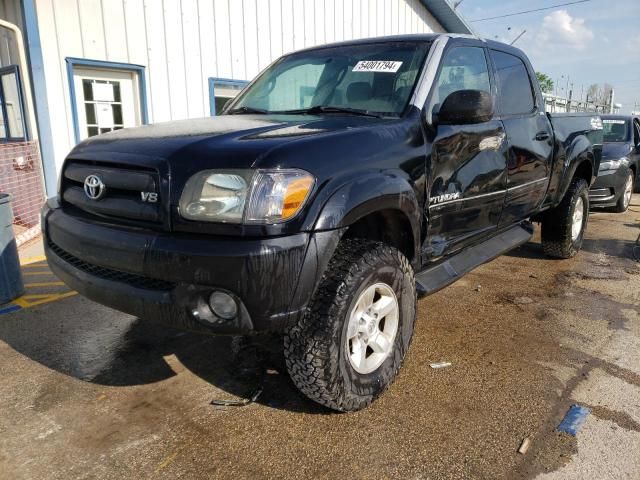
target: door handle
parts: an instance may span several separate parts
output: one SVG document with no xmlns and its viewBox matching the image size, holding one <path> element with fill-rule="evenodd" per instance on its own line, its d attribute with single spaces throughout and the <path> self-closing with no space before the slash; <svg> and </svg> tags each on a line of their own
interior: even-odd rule
<svg viewBox="0 0 640 480">
<path fill-rule="evenodd" d="M 537 141 L 544 141 L 549 139 L 550 138 L 550 134 L 549 133 L 545 131 L 541 131 L 536 134 L 534 138 Z"/>
</svg>

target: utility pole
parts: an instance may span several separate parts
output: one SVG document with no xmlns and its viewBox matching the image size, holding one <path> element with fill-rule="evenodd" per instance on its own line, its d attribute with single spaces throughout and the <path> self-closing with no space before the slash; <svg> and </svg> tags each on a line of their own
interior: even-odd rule
<svg viewBox="0 0 640 480">
<path fill-rule="evenodd" d="M 573 84 L 571 84 L 571 88 L 568 93 L 567 107 L 567 111 L 570 112 L 571 112 L 571 108 L 573 89 Z"/>
<path fill-rule="evenodd" d="M 613 88 L 611 88 L 608 100 L 609 104 L 609 111 L 608 113 L 610 114 L 614 113 L 614 106 L 613 108 L 614 100 L 614 92 Z"/>
</svg>

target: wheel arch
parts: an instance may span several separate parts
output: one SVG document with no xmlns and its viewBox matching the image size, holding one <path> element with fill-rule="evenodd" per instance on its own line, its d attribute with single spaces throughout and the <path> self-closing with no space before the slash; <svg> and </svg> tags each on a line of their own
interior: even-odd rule
<svg viewBox="0 0 640 480">
<path fill-rule="evenodd" d="M 342 186 L 331 196 L 322 209 L 315 224 L 315 230 L 346 229 L 344 234 L 346 238 L 363 238 L 382 241 L 400 250 L 412 263 L 416 261 L 419 250 L 421 208 L 415 191 L 407 179 L 397 175 L 388 174 L 364 177 Z"/>
<path fill-rule="evenodd" d="M 587 150 L 582 152 L 568 165 L 566 174 L 564 177 L 562 186 L 558 199 L 558 203 L 563 199 L 567 191 L 575 178 L 580 178 L 586 180 L 588 187 L 592 184 L 596 177 L 596 173 L 594 167 L 594 162 L 593 153 Z"/>
<path fill-rule="evenodd" d="M 343 237 L 346 238 L 363 238 L 371 240 L 377 240 L 394 247 L 404 254 L 410 262 L 414 261 L 417 249 L 414 241 L 415 237 L 412 231 L 411 223 L 406 214 L 399 209 L 389 208 L 380 210 L 376 210 L 360 217 L 354 222 L 349 225 Z"/>
</svg>

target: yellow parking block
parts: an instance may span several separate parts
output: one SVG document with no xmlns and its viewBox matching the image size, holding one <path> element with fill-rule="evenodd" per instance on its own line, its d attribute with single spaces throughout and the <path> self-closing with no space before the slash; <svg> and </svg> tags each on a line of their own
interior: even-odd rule
<svg viewBox="0 0 640 480">
<path fill-rule="evenodd" d="M 27 276 L 47 275 L 51 275 L 53 274 L 49 271 L 40 271 L 32 272 L 34 271 L 30 271 L 28 272 L 23 272 L 22 275 Z"/>
<path fill-rule="evenodd" d="M 55 281 L 57 282 L 41 282 L 27 283 L 23 285 L 28 288 L 35 287 L 42 287 L 57 286 L 61 286 L 66 285 L 62 282 L 61 282 Z"/>
</svg>

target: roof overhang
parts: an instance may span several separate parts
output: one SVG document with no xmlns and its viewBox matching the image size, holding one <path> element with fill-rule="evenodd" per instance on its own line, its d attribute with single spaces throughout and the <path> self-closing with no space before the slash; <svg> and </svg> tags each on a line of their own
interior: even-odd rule
<svg viewBox="0 0 640 480">
<path fill-rule="evenodd" d="M 421 2 L 433 16 L 443 27 L 448 33 L 470 34 L 475 36 L 475 33 L 469 24 L 465 21 L 463 17 L 457 13 L 447 0 L 421 0 Z"/>
</svg>

